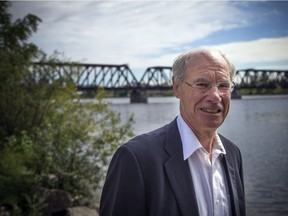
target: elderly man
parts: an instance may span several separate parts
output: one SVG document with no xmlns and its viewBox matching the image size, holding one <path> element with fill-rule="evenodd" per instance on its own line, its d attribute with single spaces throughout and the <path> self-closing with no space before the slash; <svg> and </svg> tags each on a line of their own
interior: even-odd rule
<svg viewBox="0 0 288 216">
<path fill-rule="evenodd" d="M 229 111 L 231 95 L 234 85 L 232 80 L 235 70 L 233 65 L 227 57 L 219 51 L 206 49 L 202 49 L 185 53 L 177 58 L 173 65 L 173 90 L 180 103 L 180 115 L 172 122 L 154 131 L 136 137 L 120 147 L 116 152 L 110 164 L 103 190 L 100 205 L 100 216 L 206 216 L 218 216 L 233 215 L 242 216 L 246 214 L 245 205 L 243 175 L 241 154 L 238 148 L 229 140 L 217 133 L 217 129 L 224 121 Z"/>
</svg>

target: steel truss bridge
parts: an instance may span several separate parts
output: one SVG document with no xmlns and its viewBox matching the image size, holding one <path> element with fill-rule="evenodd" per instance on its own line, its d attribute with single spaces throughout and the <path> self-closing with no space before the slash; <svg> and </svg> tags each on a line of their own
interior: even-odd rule
<svg viewBox="0 0 288 216">
<path fill-rule="evenodd" d="M 33 75 L 35 80 L 40 80 L 53 81 L 59 79 L 69 79 L 74 82 L 79 91 L 97 91 L 98 88 L 102 88 L 108 91 L 125 91 L 131 93 L 131 103 L 135 98 L 135 102 L 145 102 L 141 98 L 146 97 L 147 102 L 147 95 L 145 96 L 147 90 L 151 91 L 155 90 L 160 91 L 172 90 L 172 68 L 160 66 L 147 68 L 139 81 L 138 81 L 128 65 L 93 64 L 63 63 L 50 64 L 48 63 L 34 63 L 32 66 Z M 266 70 L 247 69 L 243 70 L 237 70 L 235 76 L 235 82 L 238 88 L 244 88 L 248 89 L 257 88 L 270 89 L 278 87 L 284 88 L 288 88 L 288 70 Z M 135 97 L 133 100 L 133 94 Z"/>
</svg>

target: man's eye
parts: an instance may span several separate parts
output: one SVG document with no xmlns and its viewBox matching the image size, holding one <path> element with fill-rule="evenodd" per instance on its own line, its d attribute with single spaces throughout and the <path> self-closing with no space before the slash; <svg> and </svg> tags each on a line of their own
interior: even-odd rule
<svg viewBox="0 0 288 216">
<path fill-rule="evenodd" d="M 201 89 L 205 89 L 209 87 L 209 83 L 203 82 L 197 82 L 199 83 L 195 83 L 195 85 L 196 87 Z"/>
<path fill-rule="evenodd" d="M 223 89 L 229 89 L 230 88 L 230 84 L 228 83 L 219 83 L 218 86 L 218 88 Z"/>
</svg>

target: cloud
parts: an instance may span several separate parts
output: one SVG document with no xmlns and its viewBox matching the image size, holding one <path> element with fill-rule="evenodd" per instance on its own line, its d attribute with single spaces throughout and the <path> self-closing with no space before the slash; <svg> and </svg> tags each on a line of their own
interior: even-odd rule
<svg viewBox="0 0 288 216">
<path fill-rule="evenodd" d="M 90 61 L 111 61 L 115 60 L 124 61 L 147 55 L 162 55 L 165 49 L 176 47 L 179 49 L 184 45 L 205 37 L 214 32 L 243 25 L 244 21 L 235 17 L 245 17 L 243 13 L 233 6 L 225 3 L 213 2 L 143 2 L 138 2 L 44 2 L 22 3 L 23 5 L 30 4 L 29 11 L 39 16 L 43 21 L 36 36 L 32 39 L 42 47 L 50 51 L 53 49 L 62 49 L 66 54 L 79 59 L 86 58 Z M 231 12 L 223 15 L 223 11 L 229 11 Z M 23 7 L 17 9 L 23 11 Z"/>
<path fill-rule="evenodd" d="M 256 40 L 243 42 L 238 42 L 226 44 L 219 45 L 211 47 L 220 50 L 230 56 L 230 57 L 236 65 L 239 65 L 238 68 L 242 65 L 250 65 L 250 67 L 263 67 L 262 65 L 266 64 L 269 62 L 275 67 L 281 68 L 284 67 L 280 65 L 276 66 L 274 62 L 286 62 L 286 70 L 288 65 L 288 57 L 287 53 L 288 47 L 288 37 L 284 37 L 280 38 L 261 38 Z M 273 68 L 276 69 L 278 68 Z"/>
<path fill-rule="evenodd" d="M 215 1 L 176 1 L 99 1 L 85 1 L 57 2 L 42 1 L 40 2 L 13 2 L 13 13 L 19 17 L 31 13 L 40 17 L 44 21 L 40 25 L 37 33 L 30 39 L 46 52 L 50 54 L 55 50 L 61 51 L 69 58 L 76 61 L 91 63 L 118 64 L 129 63 L 131 68 L 144 69 L 150 66 L 159 65 L 171 65 L 175 57 L 180 53 L 188 49 L 197 47 L 197 42 L 209 37 L 215 33 L 235 29 L 243 29 L 254 24 L 260 15 L 247 9 L 248 2 L 244 3 L 244 11 L 240 3 L 225 1 L 221 2 Z M 238 65 L 243 65 L 247 63 L 257 63 L 262 61 L 287 60 L 283 48 L 287 49 L 287 38 L 278 38 L 274 39 L 264 38 L 251 41 L 223 44 L 215 46 L 232 56 Z"/>
</svg>

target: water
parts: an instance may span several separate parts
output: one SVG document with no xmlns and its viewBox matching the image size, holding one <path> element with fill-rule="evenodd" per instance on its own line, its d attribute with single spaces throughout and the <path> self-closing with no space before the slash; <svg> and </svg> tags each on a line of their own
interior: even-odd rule
<svg viewBox="0 0 288 216">
<path fill-rule="evenodd" d="M 288 215 L 288 156 L 288 96 L 244 96 L 242 100 L 232 100 L 231 105 L 230 112 L 226 119 L 225 123 L 220 127 L 219 132 L 234 142 L 241 150 L 243 158 L 246 199 L 247 205 L 247 213 L 252 216 L 261 215 Z M 134 131 L 136 135 L 150 131 L 172 121 L 178 114 L 178 100 L 173 97 L 163 98 L 148 98 L 148 104 L 130 104 L 128 99 L 109 99 L 111 109 L 121 112 L 121 116 L 125 121 L 131 113 L 134 113 L 135 124 Z"/>
</svg>

